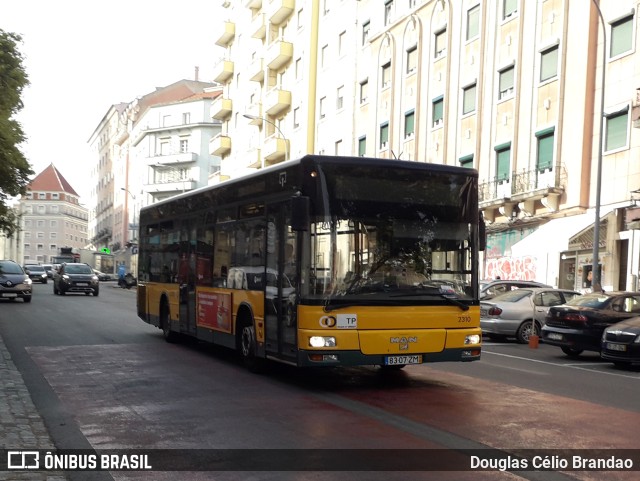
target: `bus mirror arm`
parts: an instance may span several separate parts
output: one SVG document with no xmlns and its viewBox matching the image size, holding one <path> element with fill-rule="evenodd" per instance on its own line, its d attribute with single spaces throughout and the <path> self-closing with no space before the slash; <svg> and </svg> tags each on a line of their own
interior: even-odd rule
<svg viewBox="0 0 640 481">
<path fill-rule="evenodd" d="M 310 217 L 310 200 L 308 196 L 293 196 L 291 200 L 291 229 L 294 231 L 306 231 L 309 229 Z"/>
<path fill-rule="evenodd" d="M 486 249 L 486 225 L 482 214 L 480 211 L 479 216 L 478 228 L 479 242 L 479 251 L 485 251 Z"/>
</svg>

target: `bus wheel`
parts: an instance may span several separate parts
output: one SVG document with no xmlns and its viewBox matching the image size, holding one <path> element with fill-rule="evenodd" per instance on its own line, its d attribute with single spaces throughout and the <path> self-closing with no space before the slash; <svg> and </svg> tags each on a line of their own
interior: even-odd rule
<svg viewBox="0 0 640 481">
<path fill-rule="evenodd" d="M 253 325 L 247 323 L 242 328 L 240 342 L 240 352 L 244 365 L 252 372 L 260 373 L 264 371 L 264 360 L 256 358 L 256 346 L 255 329 Z"/>
<path fill-rule="evenodd" d="M 170 343 L 176 342 L 178 336 L 175 332 L 171 330 L 170 323 L 169 309 L 166 301 L 163 301 L 161 305 L 160 312 L 160 322 L 161 328 L 163 332 L 163 336 L 166 341 Z"/>
</svg>

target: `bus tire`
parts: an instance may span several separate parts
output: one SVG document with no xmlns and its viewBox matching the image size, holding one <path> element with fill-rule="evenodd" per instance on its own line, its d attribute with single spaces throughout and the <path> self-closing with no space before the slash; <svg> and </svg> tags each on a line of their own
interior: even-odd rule
<svg viewBox="0 0 640 481">
<path fill-rule="evenodd" d="M 265 366 L 265 361 L 256 357 L 256 343 L 255 328 L 251 320 L 247 320 L 240 326 L 239 350 L 243 363 L 250 372 L 259 373 L 264 372 Z"/>
<path fill-rule="evenodd" d="M 177 333 L 171 330 L 169 308 L 167 301 L 163 300 L 160 307 L 160 326 L 162 330 L 164 338 L 166 342 L 173 343 L 177 341 L 178 335 Z"/>
</svg>

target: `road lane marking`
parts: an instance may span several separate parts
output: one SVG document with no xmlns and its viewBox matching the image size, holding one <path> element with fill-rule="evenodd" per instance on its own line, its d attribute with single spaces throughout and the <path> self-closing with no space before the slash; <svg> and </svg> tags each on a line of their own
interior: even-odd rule
<svg viewBox="0 0 640 481">
<path fill-rule="evenodd" d="M 635 376 L 626 374 L 589 369 L 584 367 L 586 365 L 605 365 L 605 363 L 588 363 L 583 364 L 567 363 L 557 363 L 518 356 L 507 354 L 494 352 L 483 350 L 481 354 L 488 354 L 527 361 L 554 366 L 571 368 L 574 369 L 583 370 L 589 372 L 621 377 L 640 380 L 640 375 L 635 375 Z"/>
</svg>

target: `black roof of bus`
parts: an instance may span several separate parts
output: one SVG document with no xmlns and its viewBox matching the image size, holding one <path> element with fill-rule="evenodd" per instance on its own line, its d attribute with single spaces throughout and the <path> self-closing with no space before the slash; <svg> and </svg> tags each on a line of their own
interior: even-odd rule
<svg viewBox="0 0 640 481">
<path fill-rule="evenodd" d="M 237 183 L 242 183 L 253 178 L 258 178 L 271 172 L 290 168 L 296 165 L 315 164 L 319 165 L 326 164 L 337 164 L 344 163 L 346 158 L 351 165 L 358 166 L 398 168 L 421 170 L 428 169 L 437 172 L 468 176 L 478 178 L 478 170 L 465 167 L 406 160 L 373 158 L 371 157 L 330 156 L 310 154 L 299 158 L 278 163 L 258 170 L 246 175 L 224 181 L 218 184 L 205 186 L 175 195 L 152 204 L 142 207 L 141 211 L 158 207 L 182 197 L 189 197 L 194 194 L 225 186 L 231 186 Z"/>
</svg>

